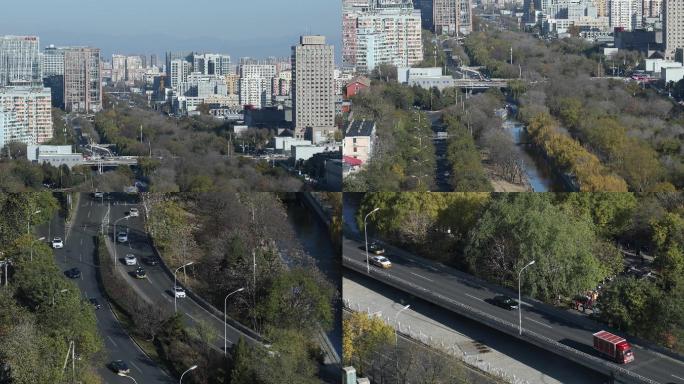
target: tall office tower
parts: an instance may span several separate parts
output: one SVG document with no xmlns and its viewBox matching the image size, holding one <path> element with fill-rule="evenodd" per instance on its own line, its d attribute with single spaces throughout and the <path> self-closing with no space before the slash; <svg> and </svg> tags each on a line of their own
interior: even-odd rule
<svg viewBox="0 0 684 384">
<path fill-rule="evenodd" d="M 65 109 L 69 112 L 73 111 L 86 113 L 91 112 L 99 112 L 102 108 L 102 90 L 101 77 L 100 48 L 78 47 L 73 47 L 65 51 L 64 98 Z"/>
<path fill-rule="evenodd" d="M 59 47 L 55 47 L 54 45 L 50 45 L 44 48 L 41 61 L 42 63 L 42 74 L 43 78 L 47 78 L 53 76 L 64 76 L 64 54 L 67 48 Z"/>
<path fill-rule="evenodd" d="M 434 30 L 433 9 L 433 4 L 434 0 L 413 0 L 414 8 L 421 10 L 422 29 L 433 31 Z"/>
<path fill-rule="evenodd" d="M 42 85 L 41 58 L 39 47 L 39 38 L 35 36 L 18 36 L 6 35 L 0 37 L 0 86 L 38 86 Z"/>
<path fill-rule="evenodd" d="M 620 28 L 629 31 L 641 28 L 642 22 L 642 7 L 641 0 L 609 0 L 608 4 L 609 10 L 609 20 L 611 29 Z"/>
<path fill-rule="evenodd" d="M 53 123 L 51 113 L 51 98 L 50 89 L 41 87 L 13 86 L 11 87 L 0 87 L 0 148 L 11 142 L 20 142 L 29 145 L 41 144 L 53 138 Z"/>
<path fill-rule="evenodd" d="M 311 130 L 315 142 L 317 134 L 323 131 L 331 131 L 335 128 L 334 119 L 335 115 L 334 96 L 334 50 L 332 45 L 326 45 L 325 36 L 301 36 L 299 44 L 292 47 L 292 82 L 293 124 L 295 128 L 295 137 L 302 138 L 307 134 L 307 130 Z"/>
<path fill-rule="evenodd" d="M 675 54 L 678 49 L 684 49 L 684 0 L 663 0 L 663 35 L 665 43 L 665 57 L 669 59 L 675 59 Z"/>
<path fill-rule="evenodd" d="M 158 59 L 156 54 L 151 54 L 150 59 L 150 67 L 157 67 L 158 65 Z"/>
<path fill-rule="evenodd" d="M 112 55 L 112 82 L 116 83 L 126 81 L 126 56 L 120 55 L 114 54 L 116 55 Z"/>
<path fill-rule="evenodd" d="M 220 54 L 205 53 L 203 54 L 193 54 L 193 71 L 208 75 L 217 75 L 222 76 L 231 73 L 232 68 L 230 55 Z"/>
<path fill-rule="evenodd" d="M 169 68 L 170 78 L 170 87 L 175 90 L 177 90 L 181 82 L 186 82 L 188 77 L 192 70 L 191 65 L 188 61 L 181 59 L 171 60 Z"/>
<path fill-rule="evenodd" d="M 165 56 L 165 60 L 167 80 L 170 81 L 171 77 L 171 62 L 174 60 L 182 60 L 186 61 L 192 65 L 193 52 L 166 52 Z M 168 87 L 172 84 L 167 84 Z"/>
</svg>

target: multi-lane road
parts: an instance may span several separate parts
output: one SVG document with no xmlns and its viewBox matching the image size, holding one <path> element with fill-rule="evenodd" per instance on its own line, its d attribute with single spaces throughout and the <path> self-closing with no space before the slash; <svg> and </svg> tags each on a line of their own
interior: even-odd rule
<svg viewBox="0 0 684 384">
<path fill-rule="evenodd" d="M 77 213 L 70 228 L 62 249 L 55 249 L 54 254 L 58 264 L 64 271 L 77 266 L 82 274 L 76 282 L 85 298 L 95 297 L 104 306 L 96 312 L 98 329 L 104 340 L 107 361 L 122 359 L 128 363 L 133 377 L 142 383 L 170 383 L 176 382 L 144 354 L 126 333 L 110 309 L 97 281 L 97 268 L 94 261 L 95 249 L 95 239 L 101 230 L 103 219 L 108 210 L 111 220 L 106 230 L 110 240 L 114 230 L 112 226 L 115 220 L 122 217 L 134 206 L 142 211 L 141 207 L 124 201 L 96 200 L 82 193 Z M 117 260 L 117 267 L 135 288 L 152 305 L 160 305 L 167 306 L 170 312 L 174 310 L 174 300 L 171 291 L 174 281 L 158 267 L 145 266 L 148 278 L 137 280 L 126 273 L 136 269 Z M 142 217 L 132 217 L 118 222 L 117 230 L 129 231 L 129 241 L 125 243 L 117 243 L 117 258 L 122 259 L 127 253 L 133 253 L 140 260 L 153 255 L 153 249 L 145 232 Z M 184 314 L 184 319 L 188 325 L 192 326 L 201 321 L 215 328 L 219 336 L 212 344 L 217 349 L 223 349 L 223 319 L 212 314 L 188 297 L 177 301 L 178 311 Z M 50 224 L 49 228 L 42 229 L 41 235 L 48 239 L 52 236 L 64 236 L 65 226 L 64 220 L 55 218 Z M 117 376 L 105 366 L 98 369 L 106 383 L 125 383 L 131 380 Z M 228 347 L 236 342 L 243 333 L 228 325 L 227 332 L 227 341 Z M 244 335 L 247 342 L 257 342 L 248 336 Z"/>
<path fill-rule="evenodd" d="M 425 259 L 391 246 L 386 246 L 388 256 L 392 262 L 392 268 L 383 270 L 371 265 L 370 274 L 366 273 L 366 257 L 362 241 L 345 238 L 343 244 L 343 264 L 347 267 L 386 283 L 399 282 L 408 293 L 428 293 L 445 300 L 467 306 L 498 320 L 502 323 L 518 325 L 518 312 L 504 309 L 490 304 L 488 300 L 501 293 L 515 296 L 513 292 L 488 284 L 459 271 Z M 601 325 L 583 317 L 555 309 L 532 300 L 523 300 L 523 313 L 522 320 L 524 329 L 585 353 L 593 357 L 599 357 L 592 349 L 592 333 L 601 329 Z M 620 367 L 659 383 L 684 383 L 684 363 L 680 361 L 646 348 L 635 345 L 635 362 Z"/>
</svg>

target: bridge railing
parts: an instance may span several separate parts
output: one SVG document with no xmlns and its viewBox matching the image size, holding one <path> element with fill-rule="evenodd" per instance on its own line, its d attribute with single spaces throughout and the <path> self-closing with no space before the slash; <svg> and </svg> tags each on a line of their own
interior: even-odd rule
<svg viewBox="0 0 684 384">
<path fill-rule="evenodd" d="M 386 283 L 394 287 L 412 294 L 420 298 L 439 305 L 477 321 L 546 349 L 581 364 L 615 377 L 622 377 L 635 383 L 658 384 L 657 382 L 605 360 L 578 350 L 535 332 L 523 328 L 522 337 L 518 333 L 518 325 L 509 322 L 470 306 L 462 303 L 438 293 L 429 290 L 417 284 L 397 277 L 383 270 L 373 269 L 371 274 L 367 274 L 366 263 L 343 255 L 343 265 L 365 275 L 379 277 Z"/>
</svg>

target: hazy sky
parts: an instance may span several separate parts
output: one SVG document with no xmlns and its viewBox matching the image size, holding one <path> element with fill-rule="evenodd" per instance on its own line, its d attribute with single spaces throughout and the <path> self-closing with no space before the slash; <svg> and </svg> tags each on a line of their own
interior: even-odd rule
<svg viewBox="0 0 684 384">
<path fill-rule="evenodd" d="M 288 56 L 292 45 L 296 43 L 299 35 L 310 33 L 326 35 L 329 43 L 335 45 L 336 60 L 340 62 L 341 22 L 341 0 L 164 0 L 160 1 L 144 0 L 20 0 L 16 1 L 2 1 L 0 16 L 0 34 L 39 35 L 42 47 L 50 44 L 61 45 L 88 45 L 101 48 L 105 57 L 114 53 L 154 53 L 161 54 L 166 51 L 183 51 L 188 50 L 227 53 L 236 58 L 242 56 L 260 57 L 273 56 Z"/>
</svg>

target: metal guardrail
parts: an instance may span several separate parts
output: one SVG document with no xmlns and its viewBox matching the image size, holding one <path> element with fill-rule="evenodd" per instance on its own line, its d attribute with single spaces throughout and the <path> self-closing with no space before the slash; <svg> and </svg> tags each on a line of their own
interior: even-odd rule
<svg viewBox="0 0 684 384">
<path fill-rule="evenodd" d="M 509 322 L 457 301 L 438 293 L 433 292 L 414 283 L 396 277 L 385 271 L 374 269 L 372 274 L 367 273 L 365 262 L 358 261 L 343 255 L 343 265 L 364 275 L 373 277 L 401 290 L 405 291 L 425 300 L 452 310 L 465 316 L 521 339 L 534 344 L 590 368 L 611 376 L 625 378 L 634 383 L 659 384 L 658 382 L 597 357 L 585 353 L 527 329 L 523 328 L 523 336 L 518 336 L 518 325 Z"/>
</svg>

